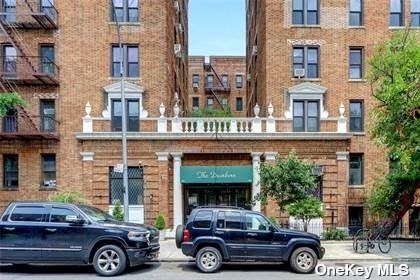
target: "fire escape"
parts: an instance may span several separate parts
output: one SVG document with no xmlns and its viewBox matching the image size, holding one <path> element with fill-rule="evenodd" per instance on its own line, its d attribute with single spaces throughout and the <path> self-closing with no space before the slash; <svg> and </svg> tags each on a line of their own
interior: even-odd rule
<svg viewBox="0 0 420 280">
<path fill-rule="evenodd" d="M 210 61 L 210 63 L 204 63 L 204 69 L 206 73 L 205 92 L 206 94 L 210 94 L 213 95 L 217 102 L 223 110 L 227 110 L 227 106 L 225 107 L 222 103 L 219 97 L 220 97 L 221 94 L 228 94 L 230 93 L 230 89 L 229 82 L 226 75 L 226 80 L 221 79 L 223 78 L 215 71 Z M 209 76 L 213 78 L 209 79 Z M 214 78 L 215 76 L 216 80 Z"/>
<path fill-rule="evenodd" d="M 27 45 L 22 35 L 27 30 L 43 30 L 50 32 L 58 28 L 58 12 L 50 0 L 11 0 L 2 2 L 0 9 L 0 40 L 2 43 L 2 48 L 0 51 L 0 92 L 21 92 L 20 87 L 25 86 L 40 86 L 55 87 L 59 85 L 58 74 L 59 76 L 59 68 L 54 62 L 54 57 L 48 53 L 45 54 L 41 52 L 37 55 L 32 55 L 31 49 Z M 25 140 L 38 139 L 59 140 L 56 130 L 55 109 L 54 114 L 38 116 L 29 114 L 22 105 L 20 107 L 11 109 L 7 116 L 2 118 L 0 136 L 0 140 L 22 139 Z"/>
</svg>

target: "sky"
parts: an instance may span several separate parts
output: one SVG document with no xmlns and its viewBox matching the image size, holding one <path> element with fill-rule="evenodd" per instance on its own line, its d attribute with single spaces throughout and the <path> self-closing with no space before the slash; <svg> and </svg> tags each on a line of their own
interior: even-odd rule
<svg viewBox="0 0 420 280">
<path fill-rule="evenodd" d="M 245 0 L 189 0 L 189 20 L 188 24 L 189 34 L 189 55 L 203 55 L 207 56 L 214 55 L 245 55 L 245 46 L 246 42 L 245 27 Z"/>
</svg>

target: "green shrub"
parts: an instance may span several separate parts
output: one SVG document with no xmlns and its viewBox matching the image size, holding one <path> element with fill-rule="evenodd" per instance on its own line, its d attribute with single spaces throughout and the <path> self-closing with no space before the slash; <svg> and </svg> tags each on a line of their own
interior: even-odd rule
<svg viewBox="0 0 420 280">
<path fill-rule="evenodd" d="M 118 200 L 117 199 L 114 203 L 114 207 L 112 213 L 113 218 L 118 221 L 124 221 L 124 215 L 123 210 L 121 204 L 122 203 Z"/>
<path fill-rule="evenodd" d="M 155 227 L 159 230 L 161 230 L 165 229 L 166 225 L 164 216 L 160 214 L 159 214 L 156 219 L 155 223 Z"/>
<path fill-rule="evenodd" d="M 89 204 L 87 200 L 84 197 L 82 193 L 78 192 L 59 192 L 57 193 L 49 196 L 48 200 L 54 202 L 68 203 L 77 204 Z"/>
<path fill-rule="evenodd" d="M 272 216 L 270 216 L 268 217 L 271 222 L 276 225 L 278 225 L 278 223 L 276 217 Z"/>
<path fill-rule="evenodd" d="M 326 240 L 344 240 L 347 236 L 346 232 L 344 230 L 338 229 L 328 229 L 322 233 L 322 237 Z"/>
<path fill-rule="evenodd" d="M 200 109 L 191 111 L 189 115 L 191 117 L 201 118 L 212 117 L 218 117 L 222 118 L 233 117 L 233 113 L 230 110 L 230 108 L 225 109 L 227 110 L 216 109 L 204 108 L 205 109 Z"/>
</svg>

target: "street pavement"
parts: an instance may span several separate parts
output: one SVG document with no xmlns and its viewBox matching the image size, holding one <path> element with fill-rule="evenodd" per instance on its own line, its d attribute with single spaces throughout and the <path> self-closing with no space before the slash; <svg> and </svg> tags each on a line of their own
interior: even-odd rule
<svg viewBox="0 0 420 280">
<path fill-rule="evenodd" d="M 420 242 L 393 242 L 391 252 L 386 255 L 380 253 L 377 248 L 368 254 L 357 254 L 353 252 L 352 242 L 323 242 L 322 244 L 326 249 L 326 255 L 320 263 L 318 274 L 322 274 L 328 270 L 328 274 L 322 276 L 315 273 L 308 275 L 303 275 L 292 273 L 286 264 L 255 264 L 251 263 L 239 264 L 224 264 L 220 272 L 213 274 L 204 274 L 199 272 L 195 265 L 193 259 L 183 256 L 181 251 L 175 247 L 174 240 L 161 241 L 160 260 L 137 267 L 131 268 L 124 274 L 112 279 L 157 279 L 184 280 L 188 279 L 195 280 L 212 280 L 220 279 L 239 280 L 256 279 L 260 280 L 271 279 L 301 279 L 306 280 L 319 279 L 385 279 L 420 280 Z M 86 280 L 99 278 L 91 266 L 18 266 L 0 265 L 0 280 L 48 280 L 52 279 L 69 280 L 81 279 Z M 403 273 L 405 263 L 409 272 L 408 276 L 396 275 L 386 277 L 378 275 L 380 269 L 388 269 L 390 273 L 392 268 L 395 273 Z M 348 276 L 339 276 L 341 270 L 345 271 L 347 267 Z M 356 273 L 361 273 L 358 277 Z"/>
<path fill-rule="evenodd" d="M 290 271 L 287 265 L 283 264 L 244 264 L 224 264 L 220 272 L 212 274 L 206 274 L 200 273 L 193 262 L 155 262 L 129 269 L 125 274 L 115 277 L 111 279 L 121 279 L 180 280 L 184 280 L 188 279 L 195 280 L 245 280 L 249 279 L 270 280 L 286 279 L 294 280 L 300 279 L 304 280 L 319 279 L 346 279 L 357 280 L 366 279 L 389 280 L 420 280 L 420 263 L 407 263 L 409 270 L 409 276 L 387 276 L 389 277 L 378 276 L 378 271 L 377 266 L 383 264 L 382 262 L 368 262 L 358 263 L 352 268 L 354 272 L 356 268 L 364 269 L 373 268 L 369 278 L 366 274 L 358 276 L 339 276 L 335 275 L 327 276 L 320 276 L 315 273 L 308 275 L 297 274 Z M 15 268 L 11 266 L 2 266 L 0 274 L 0 280 L 50 280 L 54 279 L 67 280 L 73 280 L 80 279 L 87 280 L 100 278 L 91 267 L 86 266 L 82 267 L 72 266 L 32 266 Z M 331 269 L 345 268 L 346 263 L 334 262 L 323 262 L 321 263 Z M 401 263 L 396 263 L 397 268 Z"/>
</svg>

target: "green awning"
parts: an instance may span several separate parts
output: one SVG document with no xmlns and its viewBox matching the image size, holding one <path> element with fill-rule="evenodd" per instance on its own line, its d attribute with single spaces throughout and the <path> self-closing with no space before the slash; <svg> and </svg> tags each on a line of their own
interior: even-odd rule
<svg viewBox="0 0 420 280">
<path fill-rule="evenodd" d="M 181 183 L 186 184 L 207 184 L 230 183 L 252 183 L 253 179 L 253 169 L 251 165 L 244 166 L 181 166 Z"/>
</svg>

